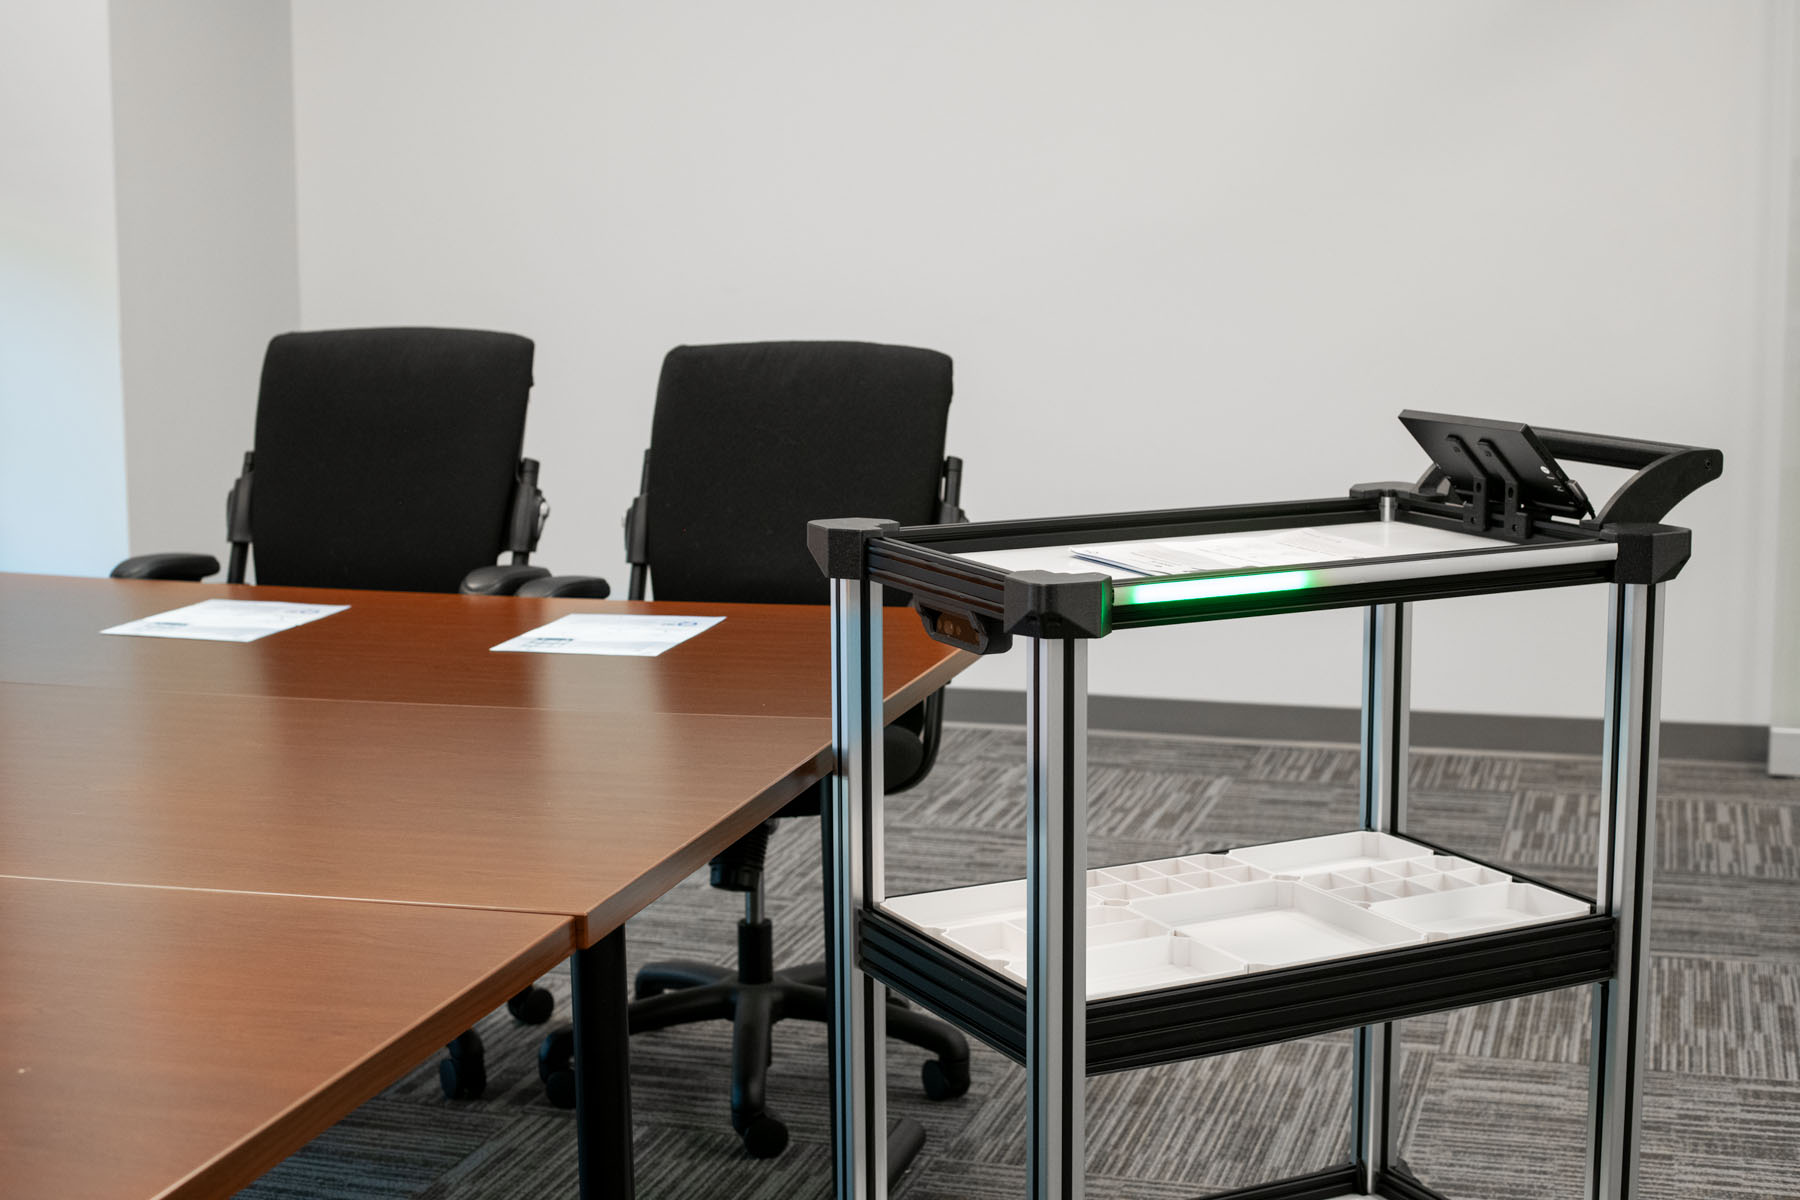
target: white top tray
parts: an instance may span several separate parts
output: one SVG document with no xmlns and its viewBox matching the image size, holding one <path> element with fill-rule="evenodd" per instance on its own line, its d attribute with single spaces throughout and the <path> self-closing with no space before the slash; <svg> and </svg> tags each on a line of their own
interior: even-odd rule
<svg viewBox="0 0 1800 1200">
<path fill-rule="evenodd" d="M 1360 831 L 1089 870 L 1087 874 L 1087 994 L 1090 999 L 1175 987 L 1229 976 L 1586 915 L 1592 909 L 1587 903 L 1394 835 Z M 883 907 L 952 949 L 1021 983 L 1028 981 L 1027 893 L 1024 879 L 890 898 Z"/>
<path fill-rule="evenodd" d="M 1070 573 L 1098 572 L 1123 581 L 1212 570 L 1256 571 L 1302 563 L 1331 563 L 1309 571 L 1309 588 L 1616 559 L 1616 543 L 1578 542 L 1566 545 L 1524 546 L 1499 539 L 1402 521 L 1369 521 L 1338 524 L 1105 543 L 1085 542 L 1054 546 L 963 552 L 960 557 L 1010 571 L 1041 570 Z M 1460 557 L 1404 561 L 1407 555 L 1458 553 Z M 1121 560 L 1109 563 L 1075 553 L 1079 550 Z M 1180 567 L 1188 558 L 1194 561 L 1181 569 L 1156 569 L 1152 561 Z M 1126 567 L 1125 562 L 1138 562 L 1139 570 Z"/>
</svg>

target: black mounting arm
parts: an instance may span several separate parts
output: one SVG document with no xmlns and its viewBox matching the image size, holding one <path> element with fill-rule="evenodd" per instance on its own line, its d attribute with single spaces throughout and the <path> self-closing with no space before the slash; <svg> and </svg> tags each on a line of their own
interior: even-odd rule
<svg viewBox="0 0 1800 1200">
<path fill-rule="evenodd" d="M 1722 474 L 1723 454 L 1717 449 L 1544 428 L 1536 430 L 1545 447 L 1560 459 L 1636 470 L 1601 507 L 1593 522 L 1600 526 L 1619 523 L 1659 523 L 1685 497 Z"/>
</svg>

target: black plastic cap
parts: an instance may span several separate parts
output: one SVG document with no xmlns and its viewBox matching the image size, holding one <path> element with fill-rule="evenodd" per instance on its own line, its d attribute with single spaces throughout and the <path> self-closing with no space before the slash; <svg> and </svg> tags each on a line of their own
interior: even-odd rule
<svg viewBox="0 0 1800 1200">
<path fill-rule="evenodd" d="M 501 596 L 515 594 L 520 586 L 528 581 L 549 576 L 550 572 L 546 567 L 524 564 L 495 564 L 475 568 L 466 575 L 459 586 L 460 594 Z"/>
<path fill-rule="evenodd" d="M 516 594 L 522 597 L 555 598 L 604 599 L 610 597 L 610 584 L 603 577 L 580 575 L 546 575 L 526 581 L 518 589 Z"/>
<path fill-rule="evenodd" d="M 1003 587 L 1004 626 L 1009 633 L 1044 638 L 1098 638 L 1108 633 L 1112 579 L 1101 573 L 1065 573 L 1042 571 L 1018 571 L 1008 576 Z"/>
<path fill-rule="evenodd" d="M 1604 529 L 1600 535 L 1617 543 L 1619 552 L 1615 567 L 1614 582 L 1624 584 L 1658 584 L 1675 578 L 1691 556 L 1691 531 L 1685 528 L 1647 524 L 1619 524 Z"/>
<path fill-rule="evenodd" d="M 1418 494 L 1416 482 L 1406 481 L 1384 481 L 1352 485 L 1347 494 L 1353 499 L 1369 499 L 1414 497 Z"/>
<path fill-rule="evenodd" d="M 157 553 L 131 557 L 117 564 L 110 573 L 112 578 L 199 581 L 219 571 L 220 565 L 216 557 L 204 554 L 186 553 Z"/>
<path fill-rule="evenodd" d="M 807 546 L 813 558 L 825 576 L 832 579 L 861 579 L 865 577 L 865 548 L 867 541 L 899 527 L 899 522 L 877 518 L 839 518 L 810 521 L 807 528 Z"/>
</svg>

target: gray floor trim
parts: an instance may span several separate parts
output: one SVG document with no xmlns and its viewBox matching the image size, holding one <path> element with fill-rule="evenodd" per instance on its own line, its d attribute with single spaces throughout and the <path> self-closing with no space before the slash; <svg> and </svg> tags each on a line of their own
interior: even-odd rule
<svg viewBox="0 0 1800 1200">
<path fill-rule="evenodd" d="M 1094 730 L 1159 734 L 1201 734 L 1216 737 L 1353 744 L 1358 738 L 1360 716 L 1354 708 L 1253 704 L 1091 695 L 1088 725 Z M 1412 743 L 1418 747 L 1521 752 L 1597 754 L 1602 738 L 1600 719 L 1414 711 L 1411 726 Z M 1772 731 L 1766 727 L 1666 721 L 1661 725 L 1661 752 L 1664 758 L 1712 761 L 1770 763 L 1770 773 L 1800 775 L 1800 730 Z M 1022 691 L 952 687 L 946 690 L 946 719 L 969 723 L 1022 726 L 1025 711 Z M 1786 770 L 1775 769 L 1776 742 L 1771 733 L 1791 734 L 1792 742 L 1782 741 Z"/>
<path fill-rule="evenodd" d="M 1769 730 L 1768 765 L 1769 775 L 1791 777 L 1800 776 L 1800 728 L 1786 728 L 1774 727 Z"/>
</svg>

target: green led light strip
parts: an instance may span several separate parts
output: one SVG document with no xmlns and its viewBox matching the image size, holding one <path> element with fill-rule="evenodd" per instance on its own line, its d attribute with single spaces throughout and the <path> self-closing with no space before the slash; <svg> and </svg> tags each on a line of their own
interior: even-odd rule
<svg viewBox="0 0 1800 1200">
<path fill-rule="evenodd" d="M 1244 576 L 1215 577 L 1200 579 L 1159 581 L 1115 586 L 1114 599 L 1116 604 L 1151 604 L 1305 589 L 1315 583 L 1314 573 L 1309 571 L 1287 571 Z"/>
</svg>

